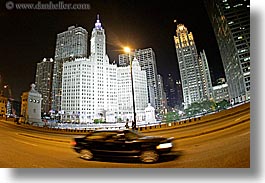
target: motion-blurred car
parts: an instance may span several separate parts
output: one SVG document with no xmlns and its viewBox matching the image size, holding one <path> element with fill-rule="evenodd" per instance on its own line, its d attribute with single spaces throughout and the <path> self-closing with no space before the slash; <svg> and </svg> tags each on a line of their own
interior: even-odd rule
<svg viewBox="0 0 265 183">
<path fill-rule="evenodd" d="M 83 137 L 78 137 L 74 138 L 72 144 L 75 151 L 80 154 L 81 159 L 90 160 L 97 157 L 100 158 L 115 158 L 119 159 L 124 158 L 136 158 L 140 160 L 145 163 L 154 163 L 158 161 L 160 156 L 168 155 L 172 155 L 175 153 L 172 151 L 173 145 L 173 137 L 169 138 L 153 136 L 146 136 L 136 131 L 128 129 L 122 130 L 96 130 L 91 132 Z"/>
</svg>

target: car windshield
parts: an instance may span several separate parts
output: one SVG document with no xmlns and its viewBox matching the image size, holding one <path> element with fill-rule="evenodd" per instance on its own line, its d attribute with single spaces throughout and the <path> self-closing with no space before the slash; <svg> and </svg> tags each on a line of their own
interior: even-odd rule
<svg viewBox="0 0 265 183">
<path fill-rule="evenodd" d="M 135 139 L 142 137 L 143 137 L 145 136 L 141 133 L 136 131 L 128 130 L 130 131 L 126 131 L 125 135 L 126 139 L 132 140 Z"/>
<path fill-rule="evenodd" d="M 113 138 L 118 139 L 126 138 L 124 139 L 128 140 L 132 140 L 140 138 L 145 136 L 143 134 L 137 131 L 132 130 L 128 130 L 122 131 L 124 130 L 119 131 L 120 130 L 116 131 L 96 131 L 89 133 L 86 137 L 86 139 L 91 140 L 100 140 Z"/>
<path fill-rule="evenodd" d="M 109 137 L 117 134 L 117 132 L 113 131 L 114 132 L 106 131 L 97 131 L 92 133 L 91 133 L 85 138 L 90 139 L 105 139 Z"/>
</svg>

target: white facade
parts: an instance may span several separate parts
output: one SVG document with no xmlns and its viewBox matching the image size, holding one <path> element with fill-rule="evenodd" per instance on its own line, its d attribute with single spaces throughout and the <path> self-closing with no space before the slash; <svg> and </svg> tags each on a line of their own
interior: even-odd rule
<svg viewBox="0 0 265 183">
<path fill-rule="evenodd" d="M 157 70 L 155 54 L 152 48 L 148 48 L 144 49 L 139 49 L 132 52 L 130 54 L 133 58 L 136 57 L 142 69 L 146 71 L 147 82 L 148 92 L 148 99 L 150 104 L 157 109 L 157 110 L 161 108 L 161 104 L 162 105 L 160 100 L 157 75 Z M 129 65 L 129 54 L 122 54 L 120 55 L 119 56 L 119 65 L 123 66 L 128 65 Z"/>
<path fill-rule="evenodd" d="M 98 119 L 108 122 L 116 122 L 120 119 L 125 122 L 128 118 L 131 122 L 133 118 L 133 110 L 131 74 L 130 66 L 119 67 L 115 64 L 110 64 L 109 59 L 106 53 L 106 43 L 105 32 L 98 18 L 93 29 L 91 39 L 91 55 L 87 58 L 77 58 L 71 61 L 65 62 L 63 65 L 62 80 L 62 120 L 66 122 L 93 122 Z M 148 95 L 146 71 L 142 70 L 136 58 L 132 62 L 133 83 L 134 89 L 134 97 L 137 121 L 141 121 L 145 120 L 145 110 L 148 105 Z"/>
<path fill-rule="evenodd" d="M 35 84 L 31 84 L 31 90 L 29 91 L 28 98 L 28 122 L 31 123 L 41 123 L 41 109 L 42 95 L 38 92 L 35 89 Z"/>
<path fill-rule="evenodd" d="M 105 34 L 100 22 L 98 18 L 92 33 L 91 40 L 91 54 L 89 58 L 78 58 L 72 61 L 63 64 L 62 91 L 62 119 L 69 122 L 75 121 L 76 122 L 92 122 L 96 119 L 106 120 L 111 119 L 110 122 L 114 122 L 111 116 L 116 115 L 118 111 L 117 94 L 117 65 L 110 64 L 108 56 L 106 54 Z"/>
<path fill-rule="evenodd" d="M 148 123 L 152 123 L 156 122 L 155 113 L 155 108 L 151 106 L 150 102 L 148 105 L 148 108 L 147 106 L 145 110 L 146 120 L 144 120 Z"/>
<path fill-rule="evenodd" d="M 98 17 L 92 32 L 92 35 L 90 40 L 91 46 L 90 50 L 91 54 L 89 58 L 94 65 L 94 76 L 93 80 L 94 86 L 94 92 L 95 112 L 100 115 L 104 114 L 105 116 L 107 112 L 117 113 L 118 108 L 117 99 L 117 65 L 109 63 L 109 59 L 106 53 L 106 39 L 105 32 L 102 26 Z"/>
<path fill-rule="evenodd" d="M 131 121 L 133 120 L 133 111 L 132 90 L 132 86 L 130 70 L 130 66 L 126 66 L 122 67 L 118 67 L 117 72 L 118 99 L 119 111 L 118 116 L 122 121 L 126 121 L 128 118 L 130 122 Z M 134 98 L 135 104 L 136 120 L 139 121 L 143 121 L 145 118 L 145 109 L 148 105 L 148 97 L 147 82 L 146 73 L 143 69 L 142 71 L 139 63 L 135 57 L 132 63 L 133 84 L 134 88 Z"/>
<path fill-rule="evenodd" d="M 62 87 L 62 104 L 63 120 L 69 121 L 90 121 L 94 113 L 94 104 L 93 100 L 94 96 L 93 91 L 94 87 L 93 78 L 93 65 L 90 64 L 87 58 L 77 59 L 71 62 L 67 62 L 63 64 Z"/>
</svg>

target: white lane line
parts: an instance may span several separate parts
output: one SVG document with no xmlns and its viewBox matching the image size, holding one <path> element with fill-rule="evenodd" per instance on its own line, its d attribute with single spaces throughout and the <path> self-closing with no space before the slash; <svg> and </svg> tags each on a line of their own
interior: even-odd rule
<svg viewBox="0 0 265 183">
<path fill-rule="evenodd" d="M 240 136 L 250 135 L 250 132 L 246 132 L 244 133 L 237 135 Z"/>
<path fill-rule="evenodd" d="M 29 145 L 37 147 L 35 146 L 39 146 L 38 145 L 31 143 L 30 143 L 23 141 L 15 139 L 14 138 L 15 141 Z"/>
</svg>

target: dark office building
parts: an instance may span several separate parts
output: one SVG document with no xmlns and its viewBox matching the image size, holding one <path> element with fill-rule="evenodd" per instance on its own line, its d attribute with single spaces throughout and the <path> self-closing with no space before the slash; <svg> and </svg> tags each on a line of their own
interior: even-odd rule
<svg viewBox="0 0 265 183">
<path fill-rule="evenodd" d="M 204 0 L 207 11 L 215 33 L 221 56 L 224 68 L 227 81 L 230 100 L 232 103 L 236 103 L 247 100 L 250 100 L 250 0 Z"/>
<path fill-rule="evenodd" d="M 169 75 L 168 73 L 167 79 L 166 77 L 165 87 L 167 98 L 167 103 L 168 107 L 175 108 L 177 105 L 177 99 L 178 101 L 177 94 L 177 88 L 175 80 L 170 73 Z"/>
</svg>

